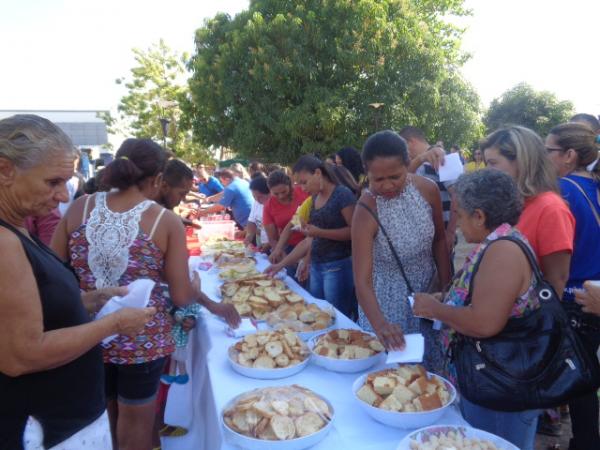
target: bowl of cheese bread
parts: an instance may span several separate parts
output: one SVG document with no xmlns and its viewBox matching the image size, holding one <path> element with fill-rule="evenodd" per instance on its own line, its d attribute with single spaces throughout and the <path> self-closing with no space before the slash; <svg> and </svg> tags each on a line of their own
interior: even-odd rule
<svg viewBox="0 0 600 450">
<path fill-rule="evenodd" d="M 380 422 L 395 427 L 409 429 L 420 428 L 430 425 L 439 420 L 446 410 L 454 401 L 456 397 L 456 391 L 450 382 L 439 376 L 426 371 L 422 365 L 401 365 L 366 374 L 358 378 L 353 385 L 353 392 L 358 403 L 371 417 Z"/>
<path fill-rule="evenodd" d="M 315 336 L 309 342 L 309 346 L 313 355 L 312 359 L 314 363 L 328 370 L 338 372 L 351 373 L 363 371 L 382 361 L 385 354 L 385 349 L 374 334 L 355 329 L 335 329 Z"/>
</svg>

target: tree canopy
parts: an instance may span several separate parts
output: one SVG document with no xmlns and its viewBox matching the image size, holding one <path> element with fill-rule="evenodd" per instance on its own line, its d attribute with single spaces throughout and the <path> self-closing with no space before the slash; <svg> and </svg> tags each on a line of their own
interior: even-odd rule
<svg viewBox="0 0 600 450">
<path fill-rule="evenodd" d="M 194 72 L 189 82 L 191 100 L 186 106 L 185 123 L 193 127 L 194 137 L 204 146 L 226 146 L 249 158 L 259 156 L 272 161 L 288 162 L 305 153 L 329 154 L 346 145 L 361 146 L 364 139 L 378 128 L 398 129 L 406 124 L 421 127 L 431 139 L 460 144 L 470 143 L 480 135 L 479 98 L 470 85 L 461 77 L 459 70 L 466 58 L 460 50 L 461 30 L 447 21 L 449 16 L 466 14 L 462 0 L 309 0 L 298 2 L 283 0 L 251 0 L 249 9 L 233 17 L 220 13 L 196 31 L 196 50 L 188 66 Z"/>
<path fill-rule="evenodd" d="M 485 116 L 484 121 L 487 131 L 491 132 L 503 126 L 510 125 L 521 125 L 536 131 L 540 136 L 545 137 L 553 126 L 568 121 L 574 113 L 574 105 L 569 101 L 560 101 L 553 93 L 546 91 L 537 91 L 525 83 L 521 83 L 507 91 L 500 97 L 492 101 L 490 107 Z"/>
<path fill-rule="evenodd" d="M 166 146 L 178 156 L 184 156 L 191 160 L 202 160 L 207 158 L 207 152 L 203 152 L 192 142 L 190 126 L 181 121 L 182 111 L 181 104 L 186 102 L 188 93 L 186 63 L 190 55 L 180 55 L 169 48 L 161 39 L 158 44 L 152 45 L 148 50 L 133 49 L 136 64 L 131 70 L 130 79 L 120 78 L 116 80 L 116 84 L 124 84 L 128 92 L 121 99 L 118 106 L 118 116 L 114 117 L 109 114 L 103 116 L 110 132 L 141 138 L 149 138 L 159 142 L 163 142 L 163 134 L 160 119 L 168 119 Z"/>
</svg>

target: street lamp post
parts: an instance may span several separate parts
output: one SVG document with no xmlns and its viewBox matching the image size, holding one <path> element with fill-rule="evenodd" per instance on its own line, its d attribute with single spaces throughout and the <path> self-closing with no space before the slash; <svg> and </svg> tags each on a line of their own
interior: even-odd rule
<svg viewBox="0 0 600 450">
<path fill-rule="evenodd" d="M 163 137 L 163 147 L 167 150 L 166 140 L 168 133 L 168 126 L 171 121 L 164 116 L 169 115 L 165 112 L 179 105 L 176 101 L 165 100 L 161 99 L 158 103 L 162 117 L 158 118 L 160 123 Z M 172 118 L 174 116 L 171 114 Z"/>
<path fill-rule="evenodd" d="M 379 131 L 379 125 L 380 117 L 382 109 L 385 104 L 380 102 L 376 102 L 374 103 L 370 103 L 368 106 L 374 109 L 375 113 L 374 121 L 375 123 L 375 132 Z"/>
<path fill-rule="evenodd" d="M 166 150 L 167 148 L 166 143 L 166 139 L 168 132 L 168 126 L 170 122 L 170 120 L 166 118 L 161 117 L 159 120 L 160 121 L 163 138 L 163 146 Z"/>
</svg>

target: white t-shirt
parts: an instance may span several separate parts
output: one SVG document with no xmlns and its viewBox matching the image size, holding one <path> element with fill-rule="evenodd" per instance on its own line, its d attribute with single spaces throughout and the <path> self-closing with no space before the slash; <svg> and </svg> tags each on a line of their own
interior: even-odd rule
<svg viewBox="0 0 600 450">
<path fill-rule="evenodd" d="M 68 193 L 69 198 L 68 202 L 64 203 L 59 203 L 58 207 L 61 217 L 65 215 L 68 209 L 72 203 L 75 195 L 79 187 L 80 180 L 78 176 L 73 176 L 66 182 L 66 186 Z"/>
<path fill-rule="evenodd" d="M 254 201 L 251 208 L 250 214 L 247 221 L 254 223 L 256 225 L 257 229 L 260 233 L 260 239 L 262 244 L 268 243 L 268 237 L 264 228 L 263 223 L 263 205 L 256 201 Z"/>
</svg>

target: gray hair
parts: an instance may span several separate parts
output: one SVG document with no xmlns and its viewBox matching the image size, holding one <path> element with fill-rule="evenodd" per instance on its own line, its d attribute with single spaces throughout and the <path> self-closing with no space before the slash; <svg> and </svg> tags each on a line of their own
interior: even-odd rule
<svg viewBox="0 0 600 450">
<path fill-rule="evenodd" d="M 485 214 L 485 227 L 489 230 L 493 230 L 504 223 L 514 226 L 518 221 L 523 208 L 523 198 L 515 181 L 508 175 L 496 169 L 484 169 L 468 174 L 462 175 L 453 186 L 459 206 L 471 215 L 478 209 Z"/>
<path fill-rule="evenodd" d="M 0 121 L 0 156 L 9 160 L 20 169 L 29 169 L 45 162 L 52 153 L 63 152 L 75 155 L 75 149 L 71 140 L 60 128 L 48 120 L 36 115 L 22 114 L 9 117 Z"/>
</svg>

